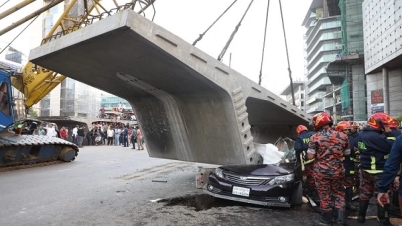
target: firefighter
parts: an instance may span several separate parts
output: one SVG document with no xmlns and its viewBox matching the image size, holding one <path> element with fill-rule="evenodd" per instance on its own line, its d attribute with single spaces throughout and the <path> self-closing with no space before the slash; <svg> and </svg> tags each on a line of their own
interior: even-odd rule
<svg viewBox="0 0 402 226">
<path fill-rule="evenodd" d="M 351 150 L 350 155 L 346 156 L 344 156 L 343 162 L 345 170 L 345 178 L 344 182 L 345 192 L 345 198 L 346 210 L 350 210 L 355 211 L 358 209 L 351 205 L 353 193 L 353 186 L 356 184 L 354 183 L 355 179 L 354 177 L 355 171 L 355 155 L 353 150 Z M 336 128 L 338 132 L 340 132 L 345 133 L 348 137 L 349 143 L 349 147 L 351 147 L 350 142 L 349 136 L 351 128 L 351 124 L 346 121 L 342 121 L 337 124 Z"/>
<path fill-rule="evenodd" d="M 369 118 L 367 127 L 362 130 L 357 138 L 357 147 L 360 153 L 360 195 L 359 200 L 358 223 L 364 223 L 369 202 L 369 200 L 373 197 L 376 190 L 377 184 L 381 179 L 382 174 L 385 162 L 389 155 L 393 142 L 395 138 L 391 132 L 389 125 L 393 119 L 388 114 L 382 113 L 375 113 Z M 390 205 L 377 205 L 377 215 L 381 225 L 390 225 L 388 210 Z"/>
<path fill-rule="evenodd" d="M 333 122 L 332 118 L 329 114 L 322 112 L 313 116 L 313 125 L 317 133 L 311 136 L 308 148 L 308 159 L 316 159 L 314 163 L 315 181 L 316 187 L 321 200 L 320 204 L 322 219 L 314 224 L 320 226 L 332 225 L 333 220 L 334 210 L 337 216 L 337 220 L 336 225 L 346 225 L 345 200 L 345 190 L 343 184 L 344 183 L 345 171 L 343 163 L 343 157 L 350 154 L 349 143 L 346 133 L 340 133 L 332 128 Z M 332 200 L 332 196 L 334 196 L 334 208 L 331 208 Z"/>
<path fill-rule="evenodd" d="M 402 133 L 399 129 L 398 131 L 398 124 L 399 124 L 397 119 L 396 118 L 392 118 L 392 122 L 389 124 L 390 130 L 391 128 L 392 134 L 396 137 L 397 137 L 402 134 Z"/>
<path fill-rule="evenodd" d="M 394 180 L 396 176 L 402 174 L 399 172 L 400 168 L 400 164 L 402 164 L 402 136 L 399 136 L 394 143 L 390 152 L 390 155 L 385 164 L 384 169 L 381 180 L 378 184 L 378 188 L 377 191 L 379 192 L 377 198 L 377 203 L 384 208 L 384 204 L 386 205 L 390 203 L 390 198 L 388 192 L 387 192 L 390 185 Z M 402 207 L 402 187 L 400 183 L 398 187 L 399 199 L 399 207 Z M 401 213 L 402 215 L 402 208 L 400 208 Z"/>
<path fill-rule="evenodd" d="M 307 127 L 303 125 L 299 125 L 296 129 L 298 136 L 295 142 L 294 147 L 298 161 L 302 164 L 304 164 L 304 173 L 306 177 L 306 186 L 308 190 L 309 195 L 312 195 L 315 188 L 315 186 L 313 164 L 314 159 L 310 160 L 307 159 L 307 153 L 308 145 L 310 138 L 314 133 L 315 132 L 310 131 L 309 132 Z"/>
</svg>

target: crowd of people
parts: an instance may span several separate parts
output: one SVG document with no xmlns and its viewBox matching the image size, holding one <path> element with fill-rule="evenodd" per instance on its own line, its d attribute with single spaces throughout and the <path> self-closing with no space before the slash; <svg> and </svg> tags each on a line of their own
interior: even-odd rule
<svg viewBox="0 0 402 226">
<path fill-rule="evenodd" d="M 401 173 L 402 153 L 402 138 L 397 120 L 386 113 L 376 113 L 370 116 L 365 127 L 354 122 L 342 121 L 334 125 L 334 121 L 329 114 L 322 112 L 313 116 L 312 121 L 315 131 L 309 131 L 305 125 L 299 125 L 296 130 L 298 134 L 295 144 L 295 149 L 298 160 L 304 165 L 304 173 L 306 177 L 305 186 L 310 191 L 308 195 L 312 196 L 317 193 L 320 201 L 321 219 L 313 224 L 322 226 L 333 225 L 346 225 L 347 214 L 351 211 L 358 211 L 358 223 L 365 223 L 369 200 L 375 196 L 377 201 L 377 216 L 381 226 L 392 225 L 389 218 L 390 197 L 389 193 L 399 194 L 400 206 L 402 206 L 402 189 L 399 185 L 399 177 Z M 359 204 L 358 208 L 352 205 L 353 187 L 359 187 Z"/>
<path fill-rule="evenodd" d="M 68 140 L 82 148 L 85 142 L 88 146 L 109 145 L 119 145 L 124 147 L 128 147 L 132 146 L 132 149 L 143 150 L 144 148 L 144 139 L 139 126 L 124 124 L 120 122 L 94 123 L 91 128 L 87 133 L 84 125 L 76 125 L 71 132 L 71 139 L 69 139 L 69 132 L 68 128 L 63 126 L 59 129 L 56 123 L 43 123 L 38 126 L 38 122 L 32 121 L 33 122 L 26 121 L 22 124 L 17 126 L 15 130 L 18 134 L 35 135 L 40 135 L 60 138 L 66 140 Z"/>
<path fill-rule="evenodd" d="M 82 147 L 82 142 L 79 141 L 79 137 L 86 138 L 89 146 L 108 145 L 112 145 L 116 146 L 119 145 L 124 147 L 128 147 L 132 146 L 132 149 L 136 149 L 136 143 L 137 145 L 137 150 L 144 150 L 144 141 L 142 133 L 139 126 L 131 126 L 127 123 L 128 124 L 118 123 L 106 123 L 104 122 L 102 123 L 93 124 L 92 127 L 87 133 L 79 134 L 79 129 L 78 125 L 73 129 L 72 133 L 73 143 L 75 143 L 80 147 Z"/>
</svg>

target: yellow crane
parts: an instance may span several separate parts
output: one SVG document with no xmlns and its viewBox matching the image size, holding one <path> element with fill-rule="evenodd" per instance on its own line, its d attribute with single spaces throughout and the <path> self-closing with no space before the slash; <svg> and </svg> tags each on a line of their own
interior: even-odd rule
<svg viewBox="0 0 402 226">
<path fill-rule="evenodd" d="M 129 9 L 137 9 L 139 14 L 143 13 L 146 9 L 152 6 L 155 0 L 131 0 L 121 5 L 117 0 L 70 0 L 63 13 L 43 40 L 41 44 L 45 43 L 50 39 L 59 37 L 75 31 L 92 23 L 107 17 L 122 10 Z M 11 82 L 14 87 L 24 94 L 25 98 L 25 106 L 27 109 L 37 103 L 55 88 L 59 84 L 63 81 L 66 77 L 58 73 L 28 62 L 23 68 L 21 72 L 16 74 L 11 78 Z M 5 28 L 0 31 L 0 36 L 57 5 L 66 0 L 53 0 L 48 4 Z M 35 1 L 36 0 L 26 0 L 0 13 L 0 19 L 4 18 Z M 72 12 L 73 7 L 80 2 L 81 1 L 84 8 L 82 15 L 75 15 Z M 116 8 L 108 9 L 103 5 L 107 2 L 112 2 Z"/>
</svg>

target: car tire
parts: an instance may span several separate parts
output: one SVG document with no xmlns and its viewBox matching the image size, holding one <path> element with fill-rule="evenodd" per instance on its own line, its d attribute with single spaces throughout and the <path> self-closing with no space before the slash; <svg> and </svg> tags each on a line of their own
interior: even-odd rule
<svg viewBox="0 0 402 226">
<path fill-rule="evenodd" d="M 301 205 L 303 204 L 302 200 L 303 192 L 302 184 L 300 181 L 293 192 L 292 199 L 292 205 Z"/>
</svg>

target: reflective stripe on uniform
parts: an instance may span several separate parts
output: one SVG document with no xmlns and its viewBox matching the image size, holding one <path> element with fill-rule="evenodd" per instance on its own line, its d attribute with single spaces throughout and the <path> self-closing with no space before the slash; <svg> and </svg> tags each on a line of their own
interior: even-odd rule
<svg viewBox="0 0 402 226">
<path fill-rule="evenodd" d="M 384 158 L 385 160 L 389 158 L 389 154 L 385 155 L 384 154 Z"/>
<path fill-rule="evenodd" d="M 305 165 L 309 164 L 313 162 L 314 162 L 315 158 L 304 162 L 303 161 L 304 165 Z"/>
<path fill-rule="evenodd" d="M 388 140 L 394 140 L 395 142 L 396 138 L 394 137 L 387 137 Z"/>
<path fill-rule="evenodd" d="M 348 173 L 353 174 L 355 174 L 355 172 L 356 171 L 352 170 Z"/>
<path fill-rule="evenodd" d="M 384 171 L 382 170 L 363 170 L 371 174 L 374 174 L 381 173 Z"/>
<path fill-rule="evenodd" d="M 371 170 L 376 170 L 376 158 L 373 156 L 369 157 L 371 158 Z"/>
</svg>

